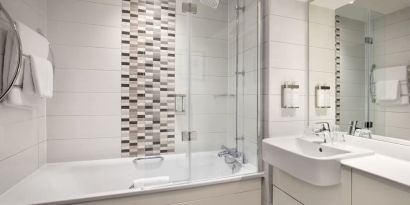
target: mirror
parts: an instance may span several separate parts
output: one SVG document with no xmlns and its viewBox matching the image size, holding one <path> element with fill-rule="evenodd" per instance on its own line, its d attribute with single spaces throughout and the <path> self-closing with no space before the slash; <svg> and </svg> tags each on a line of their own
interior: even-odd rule
<svg viewBox="0 0 410 205">
<path fill-rule="evenodd" d="M 16 27 L 14 22 L 6 11 L 0 4 L 0 68 L 0 101 L 2 101 L 13 88 L 21 86 L 21 83 L 19 83 L 19 76 L 21 57 L 21 46 L 20 39 L 16 30 Z"/>
<path fill-rule="evenodd" d="M 358 127 L 370 129 L 372 134 L 369 138 L 410 145 L 410 128 L 410 101 L 409 97 L 410 75 L 410 0 L 391 0 L 387 1 L 375 0 L 312 0 L 309 6 L 309 75 L 310 105 L 309 120 L 311 124 L 317 121 L 327 121 L 332 122 L 339 126 L 342 131 L 348 132 L 351 121 L 358 121 Z M 330 86 L 330 91 L 326 95 L 322 88 Z M 329 101 L 331 106 L 323 107 L 317 106 Z M 357 131 L 355 135 L 362 135 Z"/>
</svg>

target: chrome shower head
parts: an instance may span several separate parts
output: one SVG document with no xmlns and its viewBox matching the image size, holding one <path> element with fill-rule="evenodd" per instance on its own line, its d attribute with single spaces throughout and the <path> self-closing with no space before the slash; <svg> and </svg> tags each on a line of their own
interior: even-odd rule
<svg viewBox="0 0 410 205">
<path fill-rule="evenodd" d="M 200 0 L 201 3 L 205 5 L 214 9 L 218 8 L 220 1 L 221 0 Z"/>
</svg>

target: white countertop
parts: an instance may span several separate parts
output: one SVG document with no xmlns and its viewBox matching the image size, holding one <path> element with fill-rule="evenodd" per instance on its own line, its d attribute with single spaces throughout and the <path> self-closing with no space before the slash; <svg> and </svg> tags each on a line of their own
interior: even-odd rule
<svg viewBox="0 0 410 205">
<path fill-rule="evenodd" d="M 343 160 L 342 159 L 341 163 L 346 166 L 375 175 L 376 176 L 387 179 L 406 186 L 410 186 L 410 161 L 405 160 L 391 157 L 385 155 L 377 154 L 373 155 Z"/>
</svg>

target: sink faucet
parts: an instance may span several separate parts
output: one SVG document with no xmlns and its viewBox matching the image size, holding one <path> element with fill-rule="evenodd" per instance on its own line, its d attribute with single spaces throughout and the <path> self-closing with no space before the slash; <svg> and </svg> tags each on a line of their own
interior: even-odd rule
<svg viewBox="0 0 410 205">
<path fill-rule="evenodd" d="M 359 121 L 350 121 L 349 127 L 348 130 L 347 134 L 348 133 L 350 135 L 354 136 L 356 131 L 356 130 L 361 129 L 357 126 L 358 122 Z"/>
<path fill-rule="evenodd" d="M 365 128 L 361 128 L 357 126 L 358 122 L 359 121 L 350 121 L 348 132 L 349 135 L 361 137 L 368 138 L 372 138 L 372 136 L 370 128 L 372 128 L 373 124 L 372 122 L 364 122 Z"/>
<path fill-rule="evenodd" d="M 318 136 L 322 134 L 323 134 L 323 139 L 324 137 L 323 142 L 326 143 L 326 141 L 327 143 L 326 134 L 330 134 L 331 130 L 330 128 L 330 124 L 327 122 L 317 122 L 316 124 L 322 125 L 321 126 L 321 128 L 317 129 L 314 130 L 314 134 Z"/>
</svg>

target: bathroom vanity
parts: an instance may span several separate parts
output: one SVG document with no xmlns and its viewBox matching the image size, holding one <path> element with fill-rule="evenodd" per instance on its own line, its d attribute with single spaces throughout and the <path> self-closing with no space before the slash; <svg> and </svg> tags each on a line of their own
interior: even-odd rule
<svg viewBox="0 0 410 205">
<path fill-rule="evenodd" d="M 335 205 L 383 205 L 387 204 L 402 205 L 408 205 L 410 201 L 410 178 L 408 174 L 410 169 L 410 163 L 408 158 L 410 155 L 410 147 L 383 141 L 372 140 L 351 136 L 345 136 L 345 142 L 339 142 L 322 144 L 318 144 L 315 140 L 311 140 L 312 146 L 305 145 L 309 139 L 316 139 L 313 137 L 289 137 L 265 139 L 263 143 L 264 153 L 264 160 L 273 166 L 273 177 L 272 181 L 273 195 L 273 205 L 326 205 L 330 204 Z M 324 164 L 325 161 L 334 162 L 335 166 L 339 165 L 337 172 L 339 181 L 326 184 L 324 183 L 320 184 L 316 183 L 321 180 L 321 176 L 327 177 L 332 170 L 328 169 L 327 164 Z M 303 143 L 296 143 L 290 146 L 276 143 L 280 141 L 294 139 L 305 139 Z M 318 181 L 304 179 L 301 173 L 308 174 L 314 168 L 316 175 Z M 347 153 L 337 152 L 321 154 L 324 150 L 331 148 L 338 149 L 347 151 Z M 275 157 L 286 159 L 288 165 L 284 165 L 270 159 Z M 296 160 L 297 156 L 311 159 L 308 164 L 301 163 Z M 282 155 L 272 156 L 272 150 L 276 148 L 283 150 Z M 316 153 L 313 148 L 317 148 Z M 289 155 L 294 155 L 293 159 Z"/>
<path fill-rule="evenodd" d="M 335 1 L 327 0 L 313 0 L 308 3 L 307 21 L 308 27 L 308 87 L 306 94 L 309 96 L 307 116 L 305 123 L 312 128 L 321 122 L 327 122 L 327 127 L 319 128 L 320 133 L 314 132 L 317 136 L 304 135 L 286 136 L 271 135 L 263 143 L 263 160 L 272 166 L 272 205 L 410 205 L 410 199 L 410 65 L 410 29 L 410 3 L 402 1 L 346 0 Z M 335 140 L 325 140 L 321 137 L 323 133 L 329 136 L 333 133 L 351 133 L 343 138 Z M 324 98 L 324 88 L 329 95 Z"/>
</svg>

